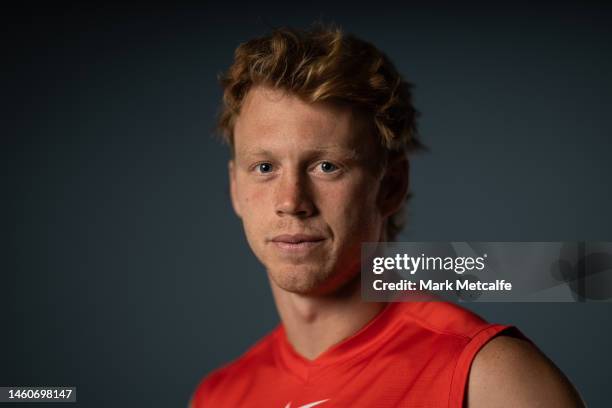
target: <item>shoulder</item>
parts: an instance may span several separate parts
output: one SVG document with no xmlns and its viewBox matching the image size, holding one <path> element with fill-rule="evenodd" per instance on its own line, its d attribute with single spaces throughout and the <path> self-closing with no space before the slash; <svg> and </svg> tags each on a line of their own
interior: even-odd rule
<svg viewBox="0 0 612 408">
<path fill-rule="evenodd" d="M 506 335 L 500 335 L 488 341 L 476 355 L 473 361 L 469 376 L 466 401 L 469 408 L 510 406 L 539 407 L 580 407 L 584 405 L 579 395 L 570 382 L 556 366 L 535 346 L 527 340 Z"/>
<path fill-rule="evenodd" d="M 435 350 L 435 358 L 444 360 L 448 366 L 453 368 L 452 377 L 455 398 L 461 399 L 470 366 L 474 357 L 485 344 L 495 337 L 515 328 L 511 326 L 489 323 L 476 314 L 456 304 L 439 301 L 431 302 L 408 302 L 396 307 L 397 313 L 403 322 L 402 331 L 405 338 L 409 341 L 411 349 L 421 348 L 423 352 L 431 352 Z"/>
<path fill-rule="evenodd" d="M 401 316 L 408 321 L 410 325 L 416 324 L 423 330 L 434 333 L 438 335 L 442 335 L 459 338 L 466 342 L 481 334 L 480 332 L 493 326 L 479 316 L 467 309 L 452 303 L 440 301 L 430 301 L 428 302 L 407 302 L 398 306 Z"/>
<path fill-rule="evenodd" d="M 247 384 L 251 375 L 255 375 L 256 371 L 274 365 L 274 343 L 278 334 L 278 327 L 261 339 L 238 358 L 206 375 L 199 383 L 192 395 L 189 406 L 195 408 L 202 406 L 209 406 L 213 405 L 219 396 L 228 395 L 239 393 L 241 388 Z"/>
<path fill-rule="evenodd" d="M 460 306 L 444 302 L 431 302 L 427 303 L 404 306 L 403 314 L 413 321 L 419 323 L 431 337 L 444 339 L 441 347 L 436 347 L 436 350 L 448 349 L 447 357 L 450 363 L 454 366 L 450 388 L 450 399 L 453 406 L 466 406 L 471 408 L 516 406 L 527 407 L 580 407 L 584 405 L 579 395 L 570 382 L 563 374 L 547 357 L 516 328 L 512 326 L 489 323 L 474 313 Z"/>
</svg>

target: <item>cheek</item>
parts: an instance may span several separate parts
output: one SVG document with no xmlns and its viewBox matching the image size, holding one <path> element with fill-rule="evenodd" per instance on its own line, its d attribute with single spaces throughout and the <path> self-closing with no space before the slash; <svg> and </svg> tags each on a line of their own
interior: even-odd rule
<svg viewBox="0 0 612 408">
<path fill-rule="evenodd" d="M 265 197 L 265 186 L 263 187 L 260 185 L 250 182 L 244 177 L 239 176 L 236 184 L 237 198 L 241 205 L 246 207 L 247 212 L 262 202 Z"/>
<path fill-rule="evenodd" d="M 243 221 L 247 229 L 257 229 L 267 217 L 266 213 L 269 213 L 269 197 L 266 191 L 266 189 L 261 186 L 255 186 L 246 184 L 242 184 L 239 189 L 238 198 L 242 212 Z"/>
<path fill-rule="evenodd" d="M 378 208 L 376 204 L 376 200 L 378 188 L 374 182 L 370 180 L 358 180 L 358 181 L 340 186 L 336 186 L 322 191 L 320 196 L 324 201 L 328 216 L 328 222 L 333 223 L 332 227 L 339 229 L 335 233 L 350 235 L 362 235 L 361 231 L 371 229 L 378 219 Z"/>
</svg>

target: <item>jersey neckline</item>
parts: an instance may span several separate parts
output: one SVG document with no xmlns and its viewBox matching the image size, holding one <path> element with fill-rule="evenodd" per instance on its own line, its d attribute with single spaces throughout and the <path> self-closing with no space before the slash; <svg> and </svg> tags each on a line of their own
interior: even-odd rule
<svg viewBox="0 0 612 408">
<path fill-rule="evenodd" d="M 393 334 L 395 328 L 387 326 L 401 326 L 401 319 L 394 319 L 395 315 L 401 310 L 400 303 L 392 302 L 386 304 L 383 309 L 357 332 L 332 346 L 312 360 L 305 358 L 295 350 L 287 338 L 284 327 L 281 323 L 274 332 L 276 347 L 274 346 L 277 362 L 285 369 L 303 381 L 308 381 L 319 372 L 330 366 L 358 357 L 365 358 L 371 353 L 375 352 L 378 346 L 384 343 L 386 339 Z"/>
</svg>

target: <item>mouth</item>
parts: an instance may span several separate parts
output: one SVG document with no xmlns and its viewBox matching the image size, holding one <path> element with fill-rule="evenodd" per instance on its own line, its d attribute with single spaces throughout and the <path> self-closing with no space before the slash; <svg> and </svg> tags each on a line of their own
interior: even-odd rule
<svg viewBox="0 0 612 408">
<path fill-rule="evenodd" d="M 297 234 L 293 235 L 286 234 L 275 237 L 271 239 L 272 244 L 283 251 L 293 253 L 305 253 L 319 246 L 325 239 L 324 237 L 317 235 Z"/>
</svg>

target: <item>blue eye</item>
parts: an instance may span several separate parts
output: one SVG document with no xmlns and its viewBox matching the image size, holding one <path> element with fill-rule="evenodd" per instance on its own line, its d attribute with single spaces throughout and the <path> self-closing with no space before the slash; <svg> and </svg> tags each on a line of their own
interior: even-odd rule
<svg viewBox="0 0 612 408">
<path fill-rule="evenodd" d="M 329 173 L 333 172 L 339 168 L 331 162 L 324 161 L 326 162 L 322 162 L 320 165 L 321 170 L 325 173 Z"/>
<path fill-rule="evenodd" d="M 260 173 L 268 173 L 272 171 L 272 164 L 270 163 L 261 163 L 256 166 Z"/>
</svg>

